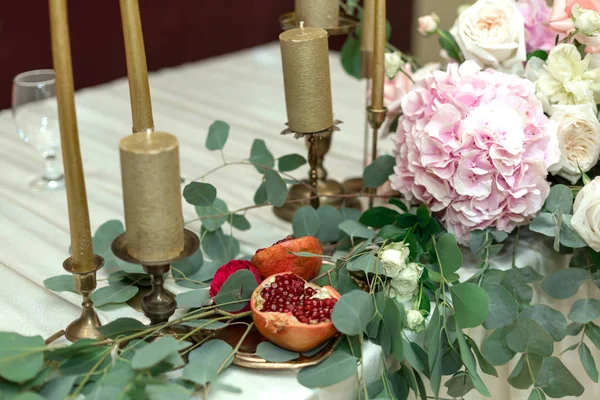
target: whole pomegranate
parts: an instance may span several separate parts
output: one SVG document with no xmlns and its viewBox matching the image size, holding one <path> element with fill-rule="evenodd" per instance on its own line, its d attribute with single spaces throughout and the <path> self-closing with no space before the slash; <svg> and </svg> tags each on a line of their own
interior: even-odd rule
<svg viewBox="0 0 600 400">
<path fill-rule="evenodd" d="M 268 277 L 253 292 L 250 303 L 253 319 L 258 330 L 270 341 L 281 347 L 292 351 L 303 352 L 314 348 L 336 334 L 337 332 L 331 320 L 331 314 L 340 294 L 330 286 L 319 287 L 315 284 L 307 282 L 298 275 L 291 273 L 282 273 Z"/>
<path fill-rule="evenodd" d="M 212 299 L 218 294 L 221 288 L 230 276 L 240 270 L 248 270 L 253 274 L 257 284 L 261 282 L 260 272 L 254 267 L 252 263 L 246 260 L 232 260 L 222 266 L 216 271 L 210 286 L 209 293 Z M 234 311 L 233 313 L 239 313 L 251 310 L 249 304 L 246 304 L 243 308 L 238 311 Z"/>
<path fill-rule="evenodd" d="M 254 266 L 259 270 L 263 278 L 266 278 L 277 273 L 288 272 L 294 273 L 306 280 L 312 279 L 319 273 L 322 263 L 321 257 L 305 257 L 297 256 L 290 253 L 307 252 L 314 254 L 322 254 L 323 250 L 319 240 L 311 236 L 297 238 L 289 236 L 267 248 L 257 250 L 251 261 Z"/>
</svg>

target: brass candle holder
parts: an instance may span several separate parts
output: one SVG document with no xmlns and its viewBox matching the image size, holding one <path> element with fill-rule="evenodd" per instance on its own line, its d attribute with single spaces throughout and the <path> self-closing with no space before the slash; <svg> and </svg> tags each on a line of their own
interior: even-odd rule
<svg viewBox="0 0 600 400">
<path fill-rule="evenodd" d="M 127 262 L 141 265 L 146 273 L 150 275 L 152 286 L 151 292 L 142 299 L 142 308 L 144 315 L 150 319 L 151 326 L 167 322 L 170 316 L 174 314 L 177 305 L 175 296 L 170 292 L 164 288 L 164 274 L 168 273 L 172 262 L 187 258 L 196 252 L 200 246 L 200 242 L 198 236 L 190 230 L 184 229 L 184 248 L 178 255 L 168 260 L 159 260 L 150 262 L 146 261 L 143 262 L 129 254 L 125 232 L 115 239 L 112 244 L 112 252 L 119 258 Z"/>
<path fill-rule="evenodd" d="M 64 261 L 63 266 L 65 270 L 73 275 L 77 292 L 81 294 L 83 298 L 82 307 L 83 307 L 81 316 L 69 324 L 65 331 L 65 335 L 68 340 L 72 342 L 82 339 L 102 339 L 105 337 L 97 330 L 101 325 L 98 316 L 93 307 L 93 303 L 91 299 L 91 293 L 95 290 L 97 282 L 96 277 L 96 272 L 104 266 L 104 260 L 101 256 L 93 255 L 94 269 L 86 272 L 78 272 L 73 269 L 73 258 L 69 257 Z"/>
</svg>

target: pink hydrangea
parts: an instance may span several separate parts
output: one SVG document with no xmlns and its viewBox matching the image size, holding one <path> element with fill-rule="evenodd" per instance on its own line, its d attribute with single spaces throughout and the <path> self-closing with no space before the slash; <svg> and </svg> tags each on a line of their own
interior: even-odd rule
<svg viewBox="0 0 600 400">
<path fill-rule="evenodd" d="M 509 233 L 517 226 L 527 224 L 541 208 L 549 192 L 549 185 L 546 179 L 548 167 L 558 161 L 560 156 L 557 139 L 557 126 L 545 116 L 541 103 L 535 96 L 534 85 L 528 80 L 493 70 L 482 71 L 475 62 L 467 61 L 461 65 L 449 64 L 447 71 L 436 71 L 427 78 L 417 83 L 411 92 L 402 99 L 403 112 L 396 137 L 396 165 L 391 180 L 393 188 L 405 195 L 408 200 L 425 203 L 432 211 L 437 213 L 448 230 L 456 235 L 459 242 L 466 243 L 472 230 L 492 227 Z"/>
<path fill-rule="evenodd" d="M 555 45 L 556 34 L 549 25 L 549 23 L 552 13 L 552 8 L 547 5 L 546 0 L 517 0 L 517 6 L 524 18 L 525 23 L 526 43 L 526 50 L 528 53 L 538 50 L 550 51 Z"/>
</svg>

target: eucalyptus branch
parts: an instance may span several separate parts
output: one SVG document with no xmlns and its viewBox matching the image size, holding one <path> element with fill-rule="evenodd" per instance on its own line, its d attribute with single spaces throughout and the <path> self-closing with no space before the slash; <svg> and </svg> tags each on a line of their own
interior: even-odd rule
<svg viewBox="0 0 600 400">
<path fill-rule="evenodd" d="M 254 322 L 253 322 L 248 325 L 248 326 L 246 330 L 240 339 L 231 353 L 222 363 L 218 369 L 217 373 L 220 373 L 225 367 L 229 361 L 231 359 L 232 359 L 239 350 L 239 349 L 251 330 L 254 326 Z"/>
<path fill-rule="evenodd" d="M 94 373 L 106 359 L 111 353 L 114 347 L 109 347 L 102 356 L 94 365 L 88 372 L 82 380 L 77 387 L 69 397 L 70 398 L 75 399 L 81 391 L 85 385 L 91 378 Z"/>
<path fill-rule="evenodd" d="M 528 355 L 526 352 L 524 355 L 528 370 L 531 381 L 535 389 L 536 386 L 535 385 L 536 380 L 534 376 L 533 372 Z"/>
</svg>

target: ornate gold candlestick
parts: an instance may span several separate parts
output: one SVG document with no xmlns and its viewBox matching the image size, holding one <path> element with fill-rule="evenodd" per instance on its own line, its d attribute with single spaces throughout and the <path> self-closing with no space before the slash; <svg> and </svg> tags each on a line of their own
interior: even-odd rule
<svg viewBox="0 0 600 400">
<path fill-rule="evenodd" d="M 142 309 L 144 313 L 150 320 L 152 325 L 163 323 L 168 321 L 169 317 L 175 312 L 176 306 L 176 300 L 174 295 L 164 288 L 164 274 L 168 273 L 172 262 L 186 258 L 193 254 L 198 250 L 200 243 L 198 236 L 192 231 L 184 229 L 184 246 L 182 251 L 176 256 L 170 259 L 152 262 L 146 261 L 142 261 L 132 256 L 128 250 L 127 238 L 125 232 L 115 239 L 112 244 L 112 252 L 119 258 L 127 262 L 138 264 L 143 266 L 144 271 L 150 275 L 152 283 L 152 291 L 142 299 Z"/>
</svg>

